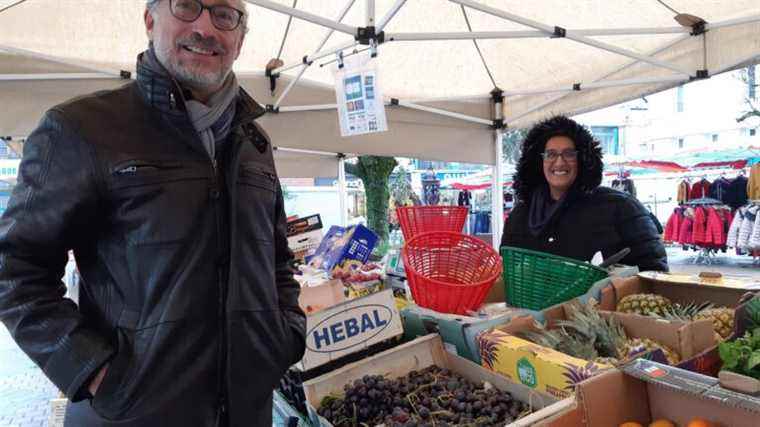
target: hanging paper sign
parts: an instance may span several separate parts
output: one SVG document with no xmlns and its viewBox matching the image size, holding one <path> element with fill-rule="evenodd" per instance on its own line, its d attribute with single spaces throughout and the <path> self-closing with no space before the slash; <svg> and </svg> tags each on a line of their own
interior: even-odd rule
<svg viewBox="0 0 760 427">
<path fill-rule="evenodd" d="M 387 131 L 387 123 L 382 93 L 379 86 L 377 64 L 368 56 L 360 58 L 360 54 L 346 59 L 343 67 L 338 69 L 335 74 L 336 81 L 335 83 L 341 135 L 345 137 Z"/>
</svg>

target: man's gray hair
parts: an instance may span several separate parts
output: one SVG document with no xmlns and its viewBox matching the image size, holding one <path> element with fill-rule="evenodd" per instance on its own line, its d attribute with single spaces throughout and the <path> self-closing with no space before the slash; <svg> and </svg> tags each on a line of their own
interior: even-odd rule
<svg viewBox="0 0 760 427">
<path fill-rule="evenodd" d="M 247 9 L 245 0 L 238 0 L 242 9 L 244 13 L 242 20 L 242 28 L 244 33 L 248 33 L 248 21 L 249 15 Z M 146 9 L 152 13 L 154 8 L 162 1 L 160 0 L 146 0 Z"/>
</svg>

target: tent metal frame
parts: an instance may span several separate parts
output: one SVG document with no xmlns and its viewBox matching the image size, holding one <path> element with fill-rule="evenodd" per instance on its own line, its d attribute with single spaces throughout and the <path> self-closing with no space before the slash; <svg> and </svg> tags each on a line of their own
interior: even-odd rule
<svg viewBox="0 0 760 427">
<path fill-rule="evenodd" d="M 356 0 L 349 0 L 335 20 L 267 0 L 243 0 L 248 3 L 324 27 L 329 30 L 315 51 L 298 62 L 280 67 L 267 73 L 276 79 L 281 73 L 300 67 L 295 77 L 278 97 L 273 105 L 267 107 L 270 112 L 285 112 L 331 110 L 338 107 L 334 104 L 295 106 L 282 106 L 283 101 L 314 61 L 334 55 L 341 56 L 345 50 L 355 48 L 358 44 L 369 45 L 374 55 L 378 45 L 393 41 L 473 40 L 537 38 L 564 38 L 605 51 L 631 58 L 631 62 L 594 81 L 574 83 L 571 87 L 550 88 L 504 92 L 496 87 L 489 97 L 481 95 L 402 100 L 391 99 L 387 105 L 405 107 L 488 126 L 494 129 L 494 146 L 493 185 L 498 189 L 502 189 L 501 160 L 502 154 L 501 139 L 506 123 L 503 115 L 504 96 L 557 93 L 554 97 L 508 119 L 516 120 L 554 103 L 574 92 L 591 89 L 641 84 L 671 83 L 675 84 L 708 77 L 712 74 L 726 70 L 691 70 L 654 57 L 659 53 L 691 37 L 703 36 L 706 31 L 760 21 L 760 14 L 713 23 L 702 22 L 700 27 L 679 26 L 655 28 L 591 29 L 568 29 L 539 22 L 470 0 L 446 0 L 452 3 L 531 28 L 523 31 L 486 31 L 421 33 L 384 33 L 385 28 L 405 5 L 408 0 L 397 0 L 383 17 L 376 22 L 375 0 L 365 0 L 365 27 L 356 27 L 341 23 Z M 130 78 L 131 74 L 125 71 L 99 68 L 30 51 L 0 45 L 0 51 L 76 67 L 86 72 L 71 73 L 0 74 L 0 81 L 39 80 L 70 80 L 104 78 Z M 654 35 L 659 34 L 684 34 L 675 40 L 647 54 L 642 54 L 591 38 L 596 37 L 628 35 Z M 492 100 L 492 120 L 475 117 L 421 104 L 448 101 L 482 101 L 488 98 Z M 676 74 L 665 77 L 606 80 L 631 66 L 642 62 L 657 67 L 673 70 Z M 497 248 L 503 208 L 501 191 L 493 191 L 493 218 L 494 244 Z M 326 48 L 323 47 L 335 31 L 350 35 L 354 40 Z M 705 42 L 702 54 L 707 55 Z"/>
</svg>

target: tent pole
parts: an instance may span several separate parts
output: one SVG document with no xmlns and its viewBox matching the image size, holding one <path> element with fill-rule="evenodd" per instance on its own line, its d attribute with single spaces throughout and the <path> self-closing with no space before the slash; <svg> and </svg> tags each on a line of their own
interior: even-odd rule
<svg viewBox="0 0 760 427">
<path fill-rule="evenodd" d="M 494 163 L 492 169 L 492 214 L 491 219 L 492 243 L 494 248 L 498 251 L 501 241 L 503 224 L 504 208 L 503 204 L 504 200 L 503 193 L 504 189 L 503 182 L 503 166 L 502 162 L 503 154 L 503 149 L 502 145 L 504 120 L 503 119 L 503 107 L 504 97 L 503 92 L 499 89 L 495 89 L 492 93 L 493 97 L 494 135 Z"/>
<path fill-rule="evenodd" d="M 386 41 L 444 40 L 497 39 L 547 38 L 555 38 L 554 34 L 541 30 L 523 30 L 521 31 L 495 31 L 461 32 L 418 32 L 390 33 L 386 34 Z M 645 35 L 670 34 L 689 33 L 690 29 L 682 27 L 664 27 L 662 28 L 640 28 L 618 29 L 592 29 L 566 30 L 574 35 L 587 37 L 588 36 Z"/>
<path fill-rule="evenodd" d="M 121 80 L 121 77 L 117 77 L 109 74 L 97 73 L 49 73 L 45 74 L 0 74 L 0 81 L 24 81 L 47 80 L 83 80 L 100 79 Z"/>
<path fill-rule="evenodd" d="M 431 107 L 424 106 L 405 101 L 399 100 L 397 102 L 399 106 L 445 116 L 475 123 L 483 124 L 488 125 L 493 125 L 492 121 L 480 118 L 470 116 L 445 110 Z"/>
<path fill-rule="evenodd" d="M 695 74 L 690 71 L 669 63 L 631 51 L 624 49 L 583 36 L 571 33 L 572 31 L 565 30 L 559 27 L 554 27 L 525 18 L 469 0 L 449 0 L 449 1 L 475 9 L 487 14 L 524 25 L 547 32 L 549 34 L 553 34 L 559 37 L 564 37 L 577 42 L 595 47 L 599 49 L 615 53 L 632 58 L 660 67 L 669 69 L 689 75 Z"/>
<path fill-rule="evenodd" d="M 685 75 L 674 75 L 670 76 L 651 78 L 628 79 L 618 80 L 600 81 L 588 83 L 577 83 L 574 85 L 564 87 L 529 90 L 506 91 L 503 93 L 507 96 L 534 95 L 561 92 L 583 91 L 581 90 L 632 85 L 671 82 L 684 82 L 689 80 L 689 76 Z"/>
<path fill-rule="evenodd" d="M 748 17 L 738 18 L 719 22 L 711 23 L 707 23 L 705 27 L 708 30 L 721 28 L 729 26 L 733 26 L 756 22 L 760 21 L 760 15 L 754 15 Z"/>
<path fill-rule="evenodd" d="M 396 2 L 384 17 L 380 21 L 377 25 L 376 29 L 376 33 L 382 32 L 387 25 L 404 5 L 407 0 L 397 0 Z"/>
<path fill-rule="evenodd" d="M 571 92 L 567 92 L 559 95 L 537 105 L 523 112 L 516 116 L 508 118 L 510 122 L 514 122 L 562 99 L 568 96 Z M 649 56 L 654 56 L 691 37 L 690 34 L 686 34 L 677 38 L 674 40 L 650 52 L 649 51 Z M 625 70 L 630 67 L 639 63 L 641 61 L 635 60 L 601 77 L 597 80 L 595 82 L 601 81 Z"/>
<path fill-rule="evenodd" d="M 374 26 L 375 22 L 375 0 L 366 0 L 366 18 L 365 22 L 367 27 L 370 27 Z"/>
<path fill-rule="evenodd" d="M 104 68 L 96 68 L 89 65 L 48 55 L 47 55 L 32 51 L 8 46 L 0 45 L 0 51 L 3 51 L 14 54 L 52 62 L 88 70 L 98 73 L 107 74 L 115 77 L 122 78 L 123 76 L 121 71 Z"/>
<path fill-rule="evenodd" d="M 301 61 L 277 68 L 272 70 L 271 74 L 276 75 L 288 70 L 307 64 L 307 65 L 318 59 L 333 55 L 343 50 L 356 46 L 359 43 L 355 41 L 350 41 L 327 49 L 304 57 Z"/>
<path fill-rule="evenodd" d="M 416 99 L 409 99 L 404 101 L 416 104 L 423 103 L 443 102 L 460 101 L 481 101 L 490 100 L 491 96 L 487 94 L 479 94 L 477 95 L 468 95 L 449 97 L 420 98 Z"/>
<path fill-rule="evenodd" d="M 307 12 L 297 9 L 285 6 L 269 0 L 243 0 L 249 3 L 274 11 L 287 15 L 328 28 L 354 36 L 356 36 L 358 32 L 357 28 L 344 24 Z"/>
<path fill-rule="evenodd" d="M 293 106 L 281 107 L 280 106 L 279 113 L 292 112 L 312 111 L 325 110 L 330 110 L 337 109 L 337 104 L 322 104 L 318 105 Z"/>
<path fill-rule="evenodd" d="M 339 198 L 340 220 L 341 226 L 345 228 L 348 224 L 347 203 L 347 189 L 346 185 L 345 162 L 345 155 L 341 154 L 338 154 L 338 186 Z"/>
</svg>

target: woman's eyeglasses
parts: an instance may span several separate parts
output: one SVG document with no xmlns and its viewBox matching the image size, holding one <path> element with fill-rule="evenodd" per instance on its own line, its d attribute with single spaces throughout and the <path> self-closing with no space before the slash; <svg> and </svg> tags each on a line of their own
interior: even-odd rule
<svg viewBox="0 0 760 427">
<path fill-rule="evenodd" d="M 573 162 L 577 160 L 578 156 L 578 151 L 573 149 L 568 149 L 562 151 L 548 150 L 540 154 L 545 161 L 552 162 L 557 161 L 560 156 L 567 162 Z"/>
</svg>

